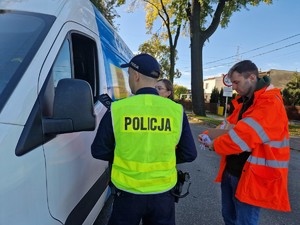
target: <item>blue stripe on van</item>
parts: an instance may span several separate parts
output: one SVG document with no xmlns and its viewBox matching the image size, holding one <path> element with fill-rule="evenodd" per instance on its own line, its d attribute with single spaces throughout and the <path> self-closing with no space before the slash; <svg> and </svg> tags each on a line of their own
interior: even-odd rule
<svg viewBox="0 0 300 225">
<path fill-rule="evenodd" d="M 98 28 L 101 44 L 103 55 L 108 93 L 114 101 L 128 96 L 131 92 L 128 84 L 127 69 L 124 71 L 120 67 L 121 64 L 128 63 L 133 56 L 133 54 L 125 43 L 119 36 L 114 29 L 106 20 L 100 12 L 94 7 L 96 17 L 96 21 Z"/>
</svg>

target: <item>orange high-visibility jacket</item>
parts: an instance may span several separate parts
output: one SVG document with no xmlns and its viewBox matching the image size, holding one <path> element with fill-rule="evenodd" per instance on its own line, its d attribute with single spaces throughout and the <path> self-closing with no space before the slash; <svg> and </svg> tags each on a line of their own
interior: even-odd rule
<svg viewBox="0 0 300 225">
<path fill-rule="evenodd" d="M 235 196 L 242 202 L 261 207 L 284 211 L 291 211 L 288 195 L 287 182 L 288 184 L 288 165 L 290 157 L 289 137 L 288 128 L 288 120 L 280 92 L 281 91 L 271 85 L 254 92 L 254 102 L 242 116 L 242 119 L 238 121 L 238 116 L 242 106 L 236 99 L 233 102 L 235 109 L 233 113 L 227 119 L 230 124 L 237 124 L 228 133 L 218 137 L 214 141 L 214 148 L 216 152 L 222 156 L 218 175 L 215 181 L 220 182 L 226 165 L 226 155 L 238 154 L 246 151 L 251 153 L 244 166 L 241 177 L 238 184 Z"/>
</svg>

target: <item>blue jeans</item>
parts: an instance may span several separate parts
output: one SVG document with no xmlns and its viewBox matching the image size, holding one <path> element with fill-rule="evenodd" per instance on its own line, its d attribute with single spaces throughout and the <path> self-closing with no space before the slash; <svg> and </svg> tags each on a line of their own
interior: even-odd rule
<svg viewBox="0 0 300 225">
<path fill-rule="evenodd" d="M 240 202 L 235 196 L 236 189 L 238 184 L 239 178 L 234 176 L 230 174 L 225 170 L 222 177 L 221 187 L 222 195 L 222 214 L 225 225 L 258 225 L 259 215 L 260 211 L 260 207 L 253 206 L 246 203 Z"/>
</svg>

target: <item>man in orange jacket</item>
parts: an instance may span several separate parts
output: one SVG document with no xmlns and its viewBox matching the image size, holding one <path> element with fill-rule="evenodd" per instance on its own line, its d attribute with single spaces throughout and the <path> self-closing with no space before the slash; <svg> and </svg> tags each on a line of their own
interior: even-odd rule
<svg viewBox="0 0 300 225">
<path fill-rule="evenodd" d="M 220 169 L 216 181 L 221 182 L 222 198 L 222 215 L 226 225 L 258 225 L 260 207 L 267 208 L 283 211 L 291 211 L 290 206 L 287 187 L 288 171 L 288 166 L 290 155 L 288 125 L 288 120 L 281 95 L 279 89 L 273 87 L 270 83 L 270 78 L 266 76 L 261 78 L 258 77 L 258 70 L 255 64 L 249 60 L 245 60 L 236 64 L 229 70 L 228 75 L 232 83 L 233 90 L 236 90 L 239 95 L 233 102 L 234 110 L 232 114 L 227 118 L 227 122 L 235 126 L 227 132 L 216 138 L 210 143 L 205 144 L 209 149 L 214 151 L 221 156 Z M 203 143 L 202 134 L 200 134 L 198 140 Z"/>
</svg>

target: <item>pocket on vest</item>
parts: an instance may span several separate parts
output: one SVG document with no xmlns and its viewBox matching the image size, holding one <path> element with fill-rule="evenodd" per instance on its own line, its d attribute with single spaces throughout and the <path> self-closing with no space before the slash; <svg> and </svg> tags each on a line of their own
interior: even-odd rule
<svg viewBox="0 0 300 225">
<path fill-rule="evenodd" d="M 244 191 L 243 195 L 245 195 L 252 199 L 257 200 L 263 202 L 274 202 L 274 203 L 278 200 L 278 196 L 280 196 L 279 192 L 281 187 L 282 179 L 280 172 L 276 169 L 264 166 L 254 165 L 256 166 L 250 166 L 246 172 L 241 178 L 240 182 L 243 187 L 239 187 Z"/>
</svg>

